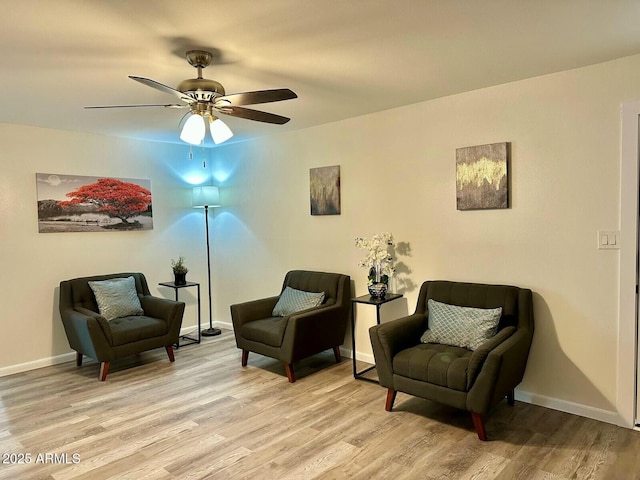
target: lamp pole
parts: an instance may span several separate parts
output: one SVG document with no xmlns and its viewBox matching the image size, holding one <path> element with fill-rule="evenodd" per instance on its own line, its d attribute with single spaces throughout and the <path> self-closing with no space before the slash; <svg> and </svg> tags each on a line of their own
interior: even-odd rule
<svg viewBox="0 0 640 480">
<path fill-rule="evenodd" d="M 212 302 L 211 279 L 210 252 L 209 233 L 208 210 L 208 205 L 205 205 L 204 208 L 205 214 L 206 236 L 207 258 L 207 269 L 208 291 L 209 322 L 209 328 L 202 331 L 201 334 L 204 336 L 215 336 L 221 334 L 221 330 L 213 327 L 212 322 Z"/>
</svg>

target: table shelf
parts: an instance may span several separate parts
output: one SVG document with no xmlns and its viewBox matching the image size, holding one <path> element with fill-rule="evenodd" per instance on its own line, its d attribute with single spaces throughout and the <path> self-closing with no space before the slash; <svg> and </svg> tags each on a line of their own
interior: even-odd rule
<svg viewBox="0 0 640 480">
<path fill-rule="evenodd" d="M 403 297 L 403 294 L 393 293 L 387 293 L 384 298 L 374 298 L 369 295 L 365 295 L 357 297 L 351 299 L 352 312 L 351 325 L 352 353 L 353 371 L 353 375 L 355 379 L 363 380 L 375 383 L 380 383 L 376 380 L 363 376 L 367 373 L 375 369 L 375 364 L 360 371 L 357 370 L 356 347 L 355 327 L 356 309 L 357 304 L 376 305 L 376 321 L 378 325 L 381 323 L 380 312 L 380 307 L 384 304 Z"/>
<path fill-rule="evenodd" d="M 159 285 L 174 289 L 175 297 L 175 301 L 178 301 L 178 293 L 181 288 L 197 287 L 197 333 L 197 337 L 191 336 L 196 334 L 196 332 L 194 331 L 178 337 L 178 341 L 175 345 L 176 348 L 193 344 L 201 344 L 201 315 L 200 292 L 200 284 L 195 282 L 187 282 L 184 284 L 177 284 L 172 281 L 170 282 L 160 282 Z M 187 342 L 181 344 L 181 339 Z"/>
</svg>

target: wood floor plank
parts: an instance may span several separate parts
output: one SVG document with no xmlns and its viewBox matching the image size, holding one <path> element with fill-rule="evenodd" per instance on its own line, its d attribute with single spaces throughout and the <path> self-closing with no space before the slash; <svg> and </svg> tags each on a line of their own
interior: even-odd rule
<svg viewBox="0 0 640 480">
<path fill-rule="evenodd" d="M 106 382 L 98 381 L 99 364 L 86 358 L 81 368 L 73 362 L 0 378 L 0 454 L 30 454 L 31 464 L 0 463 L 0 480 L 122 480 L 247 479 L 400 480 L 473 479 L 522 480 L 529 479 L 640 480 L 640 432 L 523 403 L 498 405 L 487 421 L 488 442 L 479 442 L 468 413 L 399 393 L 392 413 L 384 410 L 386 390 L 376 384 L 353 380 L 350 360 L 336 363 L 332 350 L 294 364 L 297 382 L 289 384 L 281 362 L 252 353 L 247 366 L 241 367 L 241 352 L 235 346 L 232 332 L 225 330 L 221 336 L 203 339 L 203 343 L 175 349 L 176 362 L 168 362 L 164 348 L 113 362 Z M 38 454 L 50 454 L 49 461 L 33 461 Z M 75 453 L 79 462 L 69 462 Z"/>
</svg>

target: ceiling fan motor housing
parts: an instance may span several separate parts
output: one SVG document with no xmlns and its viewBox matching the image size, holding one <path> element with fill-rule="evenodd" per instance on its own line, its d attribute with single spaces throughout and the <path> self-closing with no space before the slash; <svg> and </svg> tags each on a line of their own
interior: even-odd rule
<svg viewBox="0 0 640 480">
<path fill-rule="evenodd" d="M 201 78 L 194 79 L 188 79 L 180 82 L 177 89 L 184 93 L 192 95 L 197 101 L 210 101 L 216 97 L 225 95 L 225 89 L 219 82 L 212 80 Z"/>
<path fill-rule="evenodd" d="M 212 55 L 210 52 L 202 50 L 191 50 L 185 53 L 188 61 L 192 66 L 198 69 L 198 78 L 194 79 L 188 79 L 183 81 L 179 84 L 177 89 L 184 93 L 190 94 L 198 101 L 202 101 L 206 102 L 211 101 L 216 97 L 225 95 L 224 87 L 220 83 L 213 80 L 206 79 L 202 77 L 202 70 L 211 64 Z"/>
</svg>

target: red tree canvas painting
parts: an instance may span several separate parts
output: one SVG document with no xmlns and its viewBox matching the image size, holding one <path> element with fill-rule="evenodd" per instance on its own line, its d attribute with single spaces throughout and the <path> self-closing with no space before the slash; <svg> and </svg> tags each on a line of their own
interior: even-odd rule
<svg viewBox="0 0 640 480">
<path fill-rule="evenodd" d="M 40 233 L 63 232 L 114 231 L 149 230 L 153 228 L 152 211 L 152 199 L 149 180 L 129 179 L 121 179 L 106 177 L 94 177 L 37 173 L 36 178 L 38 197 L 38 224 Z"/>
</svg>

